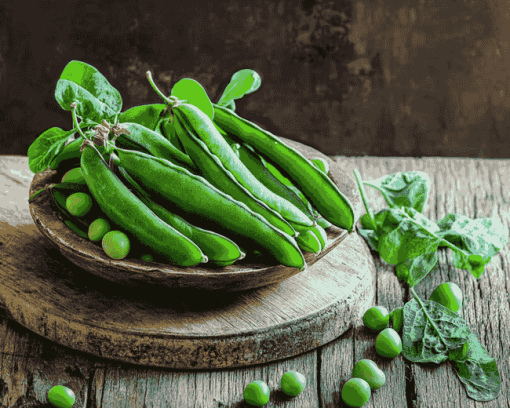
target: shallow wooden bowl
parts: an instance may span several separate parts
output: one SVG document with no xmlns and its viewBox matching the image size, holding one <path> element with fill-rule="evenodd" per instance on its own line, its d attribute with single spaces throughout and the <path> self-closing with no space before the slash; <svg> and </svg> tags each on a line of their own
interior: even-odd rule
<svg viewBox="0 0 510 408">
<path fill-rule="evenodd" d="M 190 288 L 206 290 L 216 290 L 237 291 L 261 287 L 280 282 L 300 272 L 299 268 L 294 268 L 278 265 L 257 264 L 242 260 L 225 267 L 213 267 L 206 264 L 188 267 L 144 261 L 140 259 L 128 258 L 117 260 L 111 259 L 103 252 L 102 248 L 79 236 L 67 227 L 54 205 L 49 192 L 42 192 L 29 203 L 30 212 L 35 224 L 41 232 L 59 252 L 76 265 L 90 273 L 115 282 L 130 286 L 136 286 L 140 284 L 154 284 L 171 288 Z M 298 150 L 309 159 L 321 157 L 330 163 L 329 175 L 339 188 L 353 203 L 356 215 L 360 213 L 361 202 L 354 179 L 345 173 L 340 165 L 313 148 L 291 140 L 282 138 L 285 143 Z M 318 255 L 304 251 L 304 256 L 308 266 L 312 265 L 336 247 L 349 234 L 345 230 L 335 227 L 331 227 L 326 230 L 328 237 L 327 248 Z M 49 183 L 58 183 L 62 175 L 49 169 L 35 175 L 30 188 L 30 196 Z"/>
</svg>

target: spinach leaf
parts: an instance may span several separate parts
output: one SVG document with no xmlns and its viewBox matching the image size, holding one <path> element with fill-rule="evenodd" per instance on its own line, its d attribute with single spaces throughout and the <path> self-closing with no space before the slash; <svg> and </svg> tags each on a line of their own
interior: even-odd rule
<svg viewBox="0 0 510 408">
<path fill-rule="evenodd" d="M 501 386 L 501 380 L 497 365 L 495 361 L 480 343 L 475 335 L 472 332 L 468 337 L 468 343 L 469 347 L 466 356 L 458 358 L 455 356 L 451 359 L 454 364 L 456 372 L 464 386 L 469 397 L 477 401 L 491 401 L 498 397 Z"/>
<path fill-rule="evenodd" d="M 471 270 L 474 276 L 478 279 L 483 272 L 484 265 L 490 262 L 491 258 L 507 245 L 508 239 L 508 231 L 498 218 L 482 218 L 472 219 L 463 215 L 449 214 L 438 223 L 440 231 L 437 235 L 446 241 L 458 247 L 461 251 L 454 252 L 454 264 L 457 268 L 464 269 L 469 269 L 469 265 L 474 266 Z M 446 246 L 445 242 L 442 246 Z"/>
<path fill-rule="evenodd" d="M 71 61 L 64 69 L 56 86 L 55 97 L 57 101 L 63 109 L 67 111 L 71 110 L 70 106 L 73 101 L 77 103 L 76 113 L 78 117 L 85 118 L 99 123 L 104 119 L 112 118 L 121 111 L 122 101 L 120 94 L 97 69 L 83 62 L 77 61 Z"/>
<path fill-rule="evenodd" d="M 415 258 L 429 251 L 433 248 L 437 249 L 440 239 L 433 233 L 439 230 L 437 225 L 412 208 L 401 207 L 382 210 L 375 215 L 375 221 L 378 226 L 379 252 L 382 258 L 387 262 L 394 265 L 398 264 L 409 259 Z"/>
<path fill-rule="evenodd" d="M 364 213 L 360 218 L 360 222 L 364 229 L 376 230 L 375 229 L 375 227 L 368 213 Z"/>
<path fill-rule="evenodd" d="M 423 212 L 426 202 L 428 193 L 431 187 L 431 181 L 429 177 L 426 173 L 418 171 L 408 171 L 404 172 L 399 172 L 386 176 L 381 177 L 375 180 L 365 181 L 363 183 L 379 190 L 382 194 L 390 207 L 411 207 L 419 212 Z"/>
<path fill-rule="evenodd" d="M 365 239 L 370 248 L 374 251 L 378 251 L 378 239 L 374 231 L 370 229 L 364 229 L 358 228 L 357 230 L 360 235 Z"/>
<path fill-rule="evenodd" d="M 33 173 L 37 173 L 46 170 L 50 164 L 51 160 L 61 152 L 70 136 L 76 132 L 76 129 L 65 131 L 57 127 L 53 127 L 44 132 L 30 145 L 27 153 L 28 157 L 29 167 Z"/>
<path fill-rule="evenodd" d="M 181 100 L 187 100 L 191 104 L 198 108 L 212 120 L 214 115 L 214 108 L 205 90 L 199 82 L 189 78 L 183 78 L 174 85 L 171 91 L 171 95 L 176 97 Z"/>
<path fill-rule="evenodd" d="M 242 98 L 245 95 L 255 91 L 261 86 L 261 79 L 258 73 L 250 69 L 244 69 L 237 72 L 232 76 L 231 80 L 225 89 L 217 104 L 221 106 L 224 106 L 235 111 L 235 105 L 234 100 Z"/>
<path fill-rule="evenodd" d="M 434 242 L 423 254 L 413 258 L 402 262 L 396 265 L 396 274 L 399 279 L 407 282 L 411 288 L 420 282 L 434 267 L 438 261 L 437 248 Z"/>
<path fill-rule="evenodd" d="M 448 351 L 456 349 L 462 346 L 468 339 L 468 337 L 471 333 L 465 321 L 455 313 L 443 306 L 435 302 L 412 299 L 404 307 L 403 352 L 404 357 L 410 361 L 422 363 L 433 363 L 440 364 L 448 359 Z"/>
<path fill-rule="evenodd" d="M 139 124 L 151 130 L 155 130 L 160 120 L 161 120 L 161 116 L 167 107 L 165 104 L 151 104 L 147 105 L 136 106 L 127 110 L 127 111 L 120 113 L 117 119 L 121 124 L 126 122 Z"/>
</svg>

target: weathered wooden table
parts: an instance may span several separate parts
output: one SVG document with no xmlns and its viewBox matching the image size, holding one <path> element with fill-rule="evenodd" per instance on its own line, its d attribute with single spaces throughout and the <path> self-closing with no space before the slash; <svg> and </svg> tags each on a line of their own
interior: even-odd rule
<svg viewBox="0 0 510 408">
<path fill-rule="evenodd" d="M 435 287 L 442 282 L 451 281 L 459 285 L 465 296 L 463 316 L 490 354 L 496 359 L 502 381 L 500 397 L 492 402 L 478 403 L 468 398 L 450 363 L 438 366 L 410 364 L 400 356 L 390 361 L 380 359 L 374 350 L 375 335 L 366 330 L 360 320 L 342 336 L 319 348 L 296 357 L 259 366 L 211 371 L 189 371 L 145 368 L 98 358 L 53 343 L 29 331 L 0 312 L 0 407 L 48 407 L 47 392 L 53 385 L 62 384 L 71 388 L 77 395 L 76 407 L 183 407 L 248 407 L 243 400 L 243 388 L 254 379 L 266 380 L 271 390 L 271 399 L 267 407 L 344 407 L 341 397 L 342 386 L 350 377 L 354 362 L 364 358 L 373 359 L 386 372 L 387 383 L 373 394 L 366 407 L 510 407 L 509 376 L 510 324 L 510 273 L 509 260 L 510 248 L 506 248 L 492 259 L 481 279 L 476 280 L 469 272 L 453 268 L 450 250 L 439 249 L 439 262 L 434 269 L 415 289 L 420 296 L 427 298 Z M 433 181 L 425 214 L 434 221 L 452 212 L 475 217 L 493 216 L 493 209 L 507 227 L 510 221 L 510 163 L 505 160 L 422 158 L 353 158 L 335 157 L 350 172 L 357 167 L 364 179 L 375 178 L 398 171 L 419 170 L 427 172 Z M 27 157 L 5 156 L 0 158 L 0 238 L 6 236 L 9 216 L 24 219 L 19 228 L 34 228 L 32 220 L 15 209 L 28 207 L 27 203 L 12 202 L 12 197 L 18 197 L 21 191 L 28 191 L 33 176 L 29 169 Z M 386 306 L 389 310 L 402 305 L 409 299 L 409 291 L 398 282 L 393 268 L 373 253 L 377 270 L 375 304 Z M 286 370 L 298 370 L 306 376 L 308 383 L 306 390 L 296 398 L 288 398 L 278 389 L 281 376 Z M 376 191 L 366 188 L 373 210 L 382 208 L 384 201 Z"/>
</svg>

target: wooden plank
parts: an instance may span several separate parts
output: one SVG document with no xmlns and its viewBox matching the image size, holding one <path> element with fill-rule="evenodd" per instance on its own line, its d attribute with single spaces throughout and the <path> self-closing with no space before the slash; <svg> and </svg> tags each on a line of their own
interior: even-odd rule
<svg viewBox="0 0 510 408">
<path fill-rule="evenodd" d="M 442 282 L 451 281 L 459 285 L 464 295 L 463 316 L 469 326 L 497 363 L 502 382 L 500 397 L 492 402 L 480 403 L 468 398 L 465 390 L 454 371 L 453 366 L 448 362 L 438 366 L 434 364 L 415 364 L 407 362 L 401 355 L 393 361 L 405 360 L 407 381 L 406 392 L 408 406 L 420 407 L 461 406 L 509 407 L 509 376 L 510 370 L 506 346 L 509 342 L 510 300 L 508 282 L 510 271 L 508 267 L 510 251 L 508 246 L 492 259 L 481 278 L 477 280 L 467 271 L 454 269 L 450 250 L 440 249 L 438 263 L 428 276 L 414 288 L 421 298 L 428 299 L 433 289 Z M 342 158 L 342 162 L 346 170 L 363 169 L 362 175 L 370 178 L 405 170 L 419 170 L 427 172 L 433 180 L 425 215 L 436 221 L 453 212 L 473 217 L 491 217 L 494 209 L 508 229 L 509 222 L 509 167 L 507 162 L 499 160 L 454 159 L 436 158 L 408 159 L 396 158 Z M 380 283 L 381 268 L 376 255 L 377 282 Z M 410 300 L 407 289 L 403 301 Z M 388 265 L 389 270 L 395 269 Z"/>
</svg>

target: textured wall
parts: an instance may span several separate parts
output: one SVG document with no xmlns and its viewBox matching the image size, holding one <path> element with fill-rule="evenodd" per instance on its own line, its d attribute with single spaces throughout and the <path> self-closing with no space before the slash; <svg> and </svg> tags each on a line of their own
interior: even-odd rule
<svg viewBox="0 0 510 408">
<path fill-rule="evenodd" d="M 332 155 L 510 157 L 510 145 L 507 141 L 510 108 L 509 75 L 510 7 L 506 0 L 463 0 L 327 1 L 323 0 L 279 1 L 272 0 L 207 2 L 192 0 L 181 2 L 132 0 L 110 1 L 80 0 L 27 2 L 4 0 L 0 2 L 0 154 L 25 154 L 32 141 L 48 127 L 58 126 L 68 130 L 71 126 L 70 114 L 61 110 L 53 96 L 55 85 L 62 70 L 71 59 L 82 60 L 98 68 L 121 93 L 125 109 L 139 104 L 160 102 L 143 75 L 150 69 L 161 88 L 169 92 L 173 83 L 184 77 L 194 78 L 204 86 L 212 100 L 216 102 L 233 73 L 242 68 L 255 69 L 262 78 L 262 88 L 237 103 L 237 112 L 276 134 L 306 143 Z"/>
</svg>

